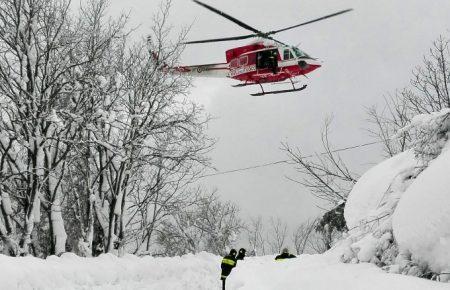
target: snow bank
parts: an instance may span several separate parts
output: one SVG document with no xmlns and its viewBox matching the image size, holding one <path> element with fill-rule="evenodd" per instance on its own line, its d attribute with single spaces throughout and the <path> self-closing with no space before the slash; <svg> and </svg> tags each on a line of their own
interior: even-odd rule
<svg viewBox="0 0 450 290">
<path fill-rule="evenodd" d="M 205 253 L 194 255 L 187 255 L 182 257 L 166 258 L 140 257 L 129 255 L 119 258 L 110 254 L 105 254 L 95 258 L 82 258 L 70 253 L 65 253 L 61 257 L 51 256 L 45 260 L 32 257 L 24 257 L 16 258 L 0 255 L 0 273 L 1 289 L 119 289 L 149 289 L 160 290 L 181 289 L 212 290 L 211 285 L 219 285 L 218 280 L 220 273 L 220 257 Z"/>
<path fill-rule="evenodd" d="M 362 224 L 373 221 L 384 216 L 392 211 L 405 188 L 404 181 L 410 179 L 418 164 L 414 156 L 413 150 L 408 150 L 382 162 L 369 170 L 363 175 L 360 178 L 354 186 L 348 197 L 344 211 L 344 215 L 348 228 L 352 229 Z"/>
<path fill-rule="evenodd" d="M 103 255 L 97 258 L 81 258 L 71 254 L 64 254 L 61 258 L 53 256 L 45 260 L 30 257 L 16 258 L 0 256 L 0 278 L 2 282 L 2 289 L 79 289 L 112 290 L 116 289 L 185 290 L 221 289 L 220 274 L 220 257 L 205 253 L 195 255 L 188 255 L 181 257 L 168 258 L 136 257 L 131 255 L 120 258 L 110 255 Z M 275 262 L 273 256 L 247 258 L 243 261 L 239 261 L 227 280 L 227 290 L 330 290 L 377 290 L 381 289 L 400 290 L 435 290 L 448 289 L 448 284 L 439 283 L 413 277 L 385 273 L 372 264 L 342 264 L 332 255 L 303 255 L 296 259 Z"/>
<path fill-rule="evenodd" d="M 450 144 L 449 140 L 450 120 L 450 109 L 443 109 L 443 111 L 415 116 L 410 124 L 401 130 L 397 135 L 408 134 L 411 138 L 408 150 L 382 162 L 365 173 L 357 182 L 349 195 L 344 212 L 349 231 L 345 241 L 341 243 L 341 259 L 346 262 L 372 262 L 389 271 L 411 275 L 432 277 L 447 281 L 450 277 L 450 216 L 450 179 L 447 172 L 450 167 Z"/>
<path fill-rule="evenodd" d="M 378 290 L 382 289 L 397 290 L 420 290 L 449 289 L 448 285 L 441 283 L 433 282 L 419 278 L 386 273 L 372 264 L 346 264 L 339 262 L 334 256 L 324 255 L 302 255 L 296 259 L 293 259 L 281 262 L 274 262 L 272 257 L 266 257 L 249 259 L 240 264 L 227 281 L 228 289 L 237 290 L 296 290 L 300 289 L 305 290 Z"/>
<path fill-rule="evenodd" d="M 450 159 L 450 150 L 446 149 L 422 172 L 406 191 L 399 203 L 393 217 L 393 226 L 395 237 L 402 251 L 407 251 L 411 253 L 413 260 L 419 260 L 427 263 L 434 272 L 449 272 L 450 268 Z"/>
</svg>

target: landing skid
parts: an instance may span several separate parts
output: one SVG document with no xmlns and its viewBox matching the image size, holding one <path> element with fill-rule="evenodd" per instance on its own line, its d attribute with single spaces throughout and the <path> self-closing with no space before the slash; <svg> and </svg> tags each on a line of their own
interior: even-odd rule
<svg viewBox="0 0 450 290">
<path fill-rule="evenodd" d="M 306 85 L 301 86 L 303 87 L 297 88 L 284 90 L 272 91 L 265 92 L 263 89 L 263 91 L 259 93 L 254 93 L 249 95 L 256 96 L 260 96 L 270 94 L 279 94 L 283 93 L 294 92 L 303 90 L 308 86 Z"/>
<path fill-rule="evenodd" d="M 292 86 L 292 89 L 283 90 L 271 91 L 265 92 L 263 87 L 262 84 L 258 83 L 259 84 L 261 88 L 261 92 L 259 93 L 250 94 L 253 96 L 260 96 L 268 94 L 279 94 L 283 93 L 294 92 L 303 90 L 308 86 L 306 85 L 301 86 L 303 87 L 297 88 L 295 87 L 295 83 L 291 80 L 293 79 L 289 79 Z"/>
<path fill-rule="evenodd" d="M 289 79 L 291 84 L 293 88 L 291 89 L 282 90 L 270 91 L 264 91 L 264 89 L 261 83 L 247 83 L 247 82 L 231 86 L 234 87 L 242 87 L 246 86 L 259 85 L 261 88 L 261 92 L 259 93 L 255 93 L 249 95 L 256 96 L 260 96 L 268 94 L 279 94 L 283 93 L 294 92 L 303 90 L 308 86 L 306 85 L 301 86 L 303 87 L 298 88 L 294 87 L 297 82 L 295 82 L 291 79 Z M 284 84 L 286 83 L 282 83 L 276 82 L 278 83 L 272 83 L 273 85 L 276 84 Z"/>
</svg>

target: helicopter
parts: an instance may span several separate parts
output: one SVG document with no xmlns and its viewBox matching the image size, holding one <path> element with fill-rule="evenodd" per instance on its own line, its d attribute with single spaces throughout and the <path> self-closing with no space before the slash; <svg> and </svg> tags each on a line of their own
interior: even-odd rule
<svg viewBox="0 0 450 290">
<path fill-rule="evenodd" d="M 207 64 L 173 67 L 174 71 L 196 77 L 222 77 L 231 78 L 241 82 L 233 87 L 240 87 L 254 85 L 259 85 L 262 92 L 250 94 L 253 96 L 260 96 L 268 94 L 277 94 L 300 91 L 305 89 L 306 85 L 299 87 L 295 87 L 296 82 L 293 79 L 300 76 L 304 76 L 322 66 L 320 62 L 306 53 L 296 46 L 286 44 L 274 38 L 272 35 L 346 13 L 353 9 L 346 9 L 295 25 L 272 31 L 263 32 L 207 4 L 201 2 L 197 0 L 192 0 L 197 4 L 227 19 L 252 33 L 233 37 L 229 37 L 191 41 L 182 42 L 187 45 L 194 44 L 218 42 L 231 41 L 254 38 L 258 38 L 257 40 L 244 46 L 237 47 L 230 49 L 225 52 L 226 62 L 220 63 Z M 281 83 L 288 79 L 293 88 L 281 90 L 265 91 L 262 84 L 275 83 Z"/>
</svg>

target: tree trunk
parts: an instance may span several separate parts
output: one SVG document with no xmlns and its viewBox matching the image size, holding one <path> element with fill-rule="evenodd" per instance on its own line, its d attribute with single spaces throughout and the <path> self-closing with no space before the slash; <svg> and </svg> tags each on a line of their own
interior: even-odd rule
<svg viewBox="0 0 450 290">
<path fill-rule="evenodd" d="M 67 236 L 64 226 L 64 221 L 62 216 L 61 199 L 62 199 L 59 185 L 57 183 L 57 179 L 51 174 L 49 174 L 48 179 L 49 191 L 53 194 L 53 198 L 52 203 L 50 209 L 51 234 L 54 247 L 54 252 L 52 254 L 59 255 L 65 252 Z"/>
</svg>

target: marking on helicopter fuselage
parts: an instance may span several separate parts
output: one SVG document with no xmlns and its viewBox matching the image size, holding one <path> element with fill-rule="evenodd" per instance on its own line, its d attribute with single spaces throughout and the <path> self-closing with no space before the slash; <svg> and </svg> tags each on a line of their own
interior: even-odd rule
<svg viewBox="0 0 450 290">
<path fill-rule="evenodd" d="M 256 71 L 256 65 L 249 65 L 251 66 L 240 67 L 242 68 L 233 69 L 230 71 L 230 75 L 231 77 L 242 74 L 247 73 L 252 71 Z"/>
</svg>

